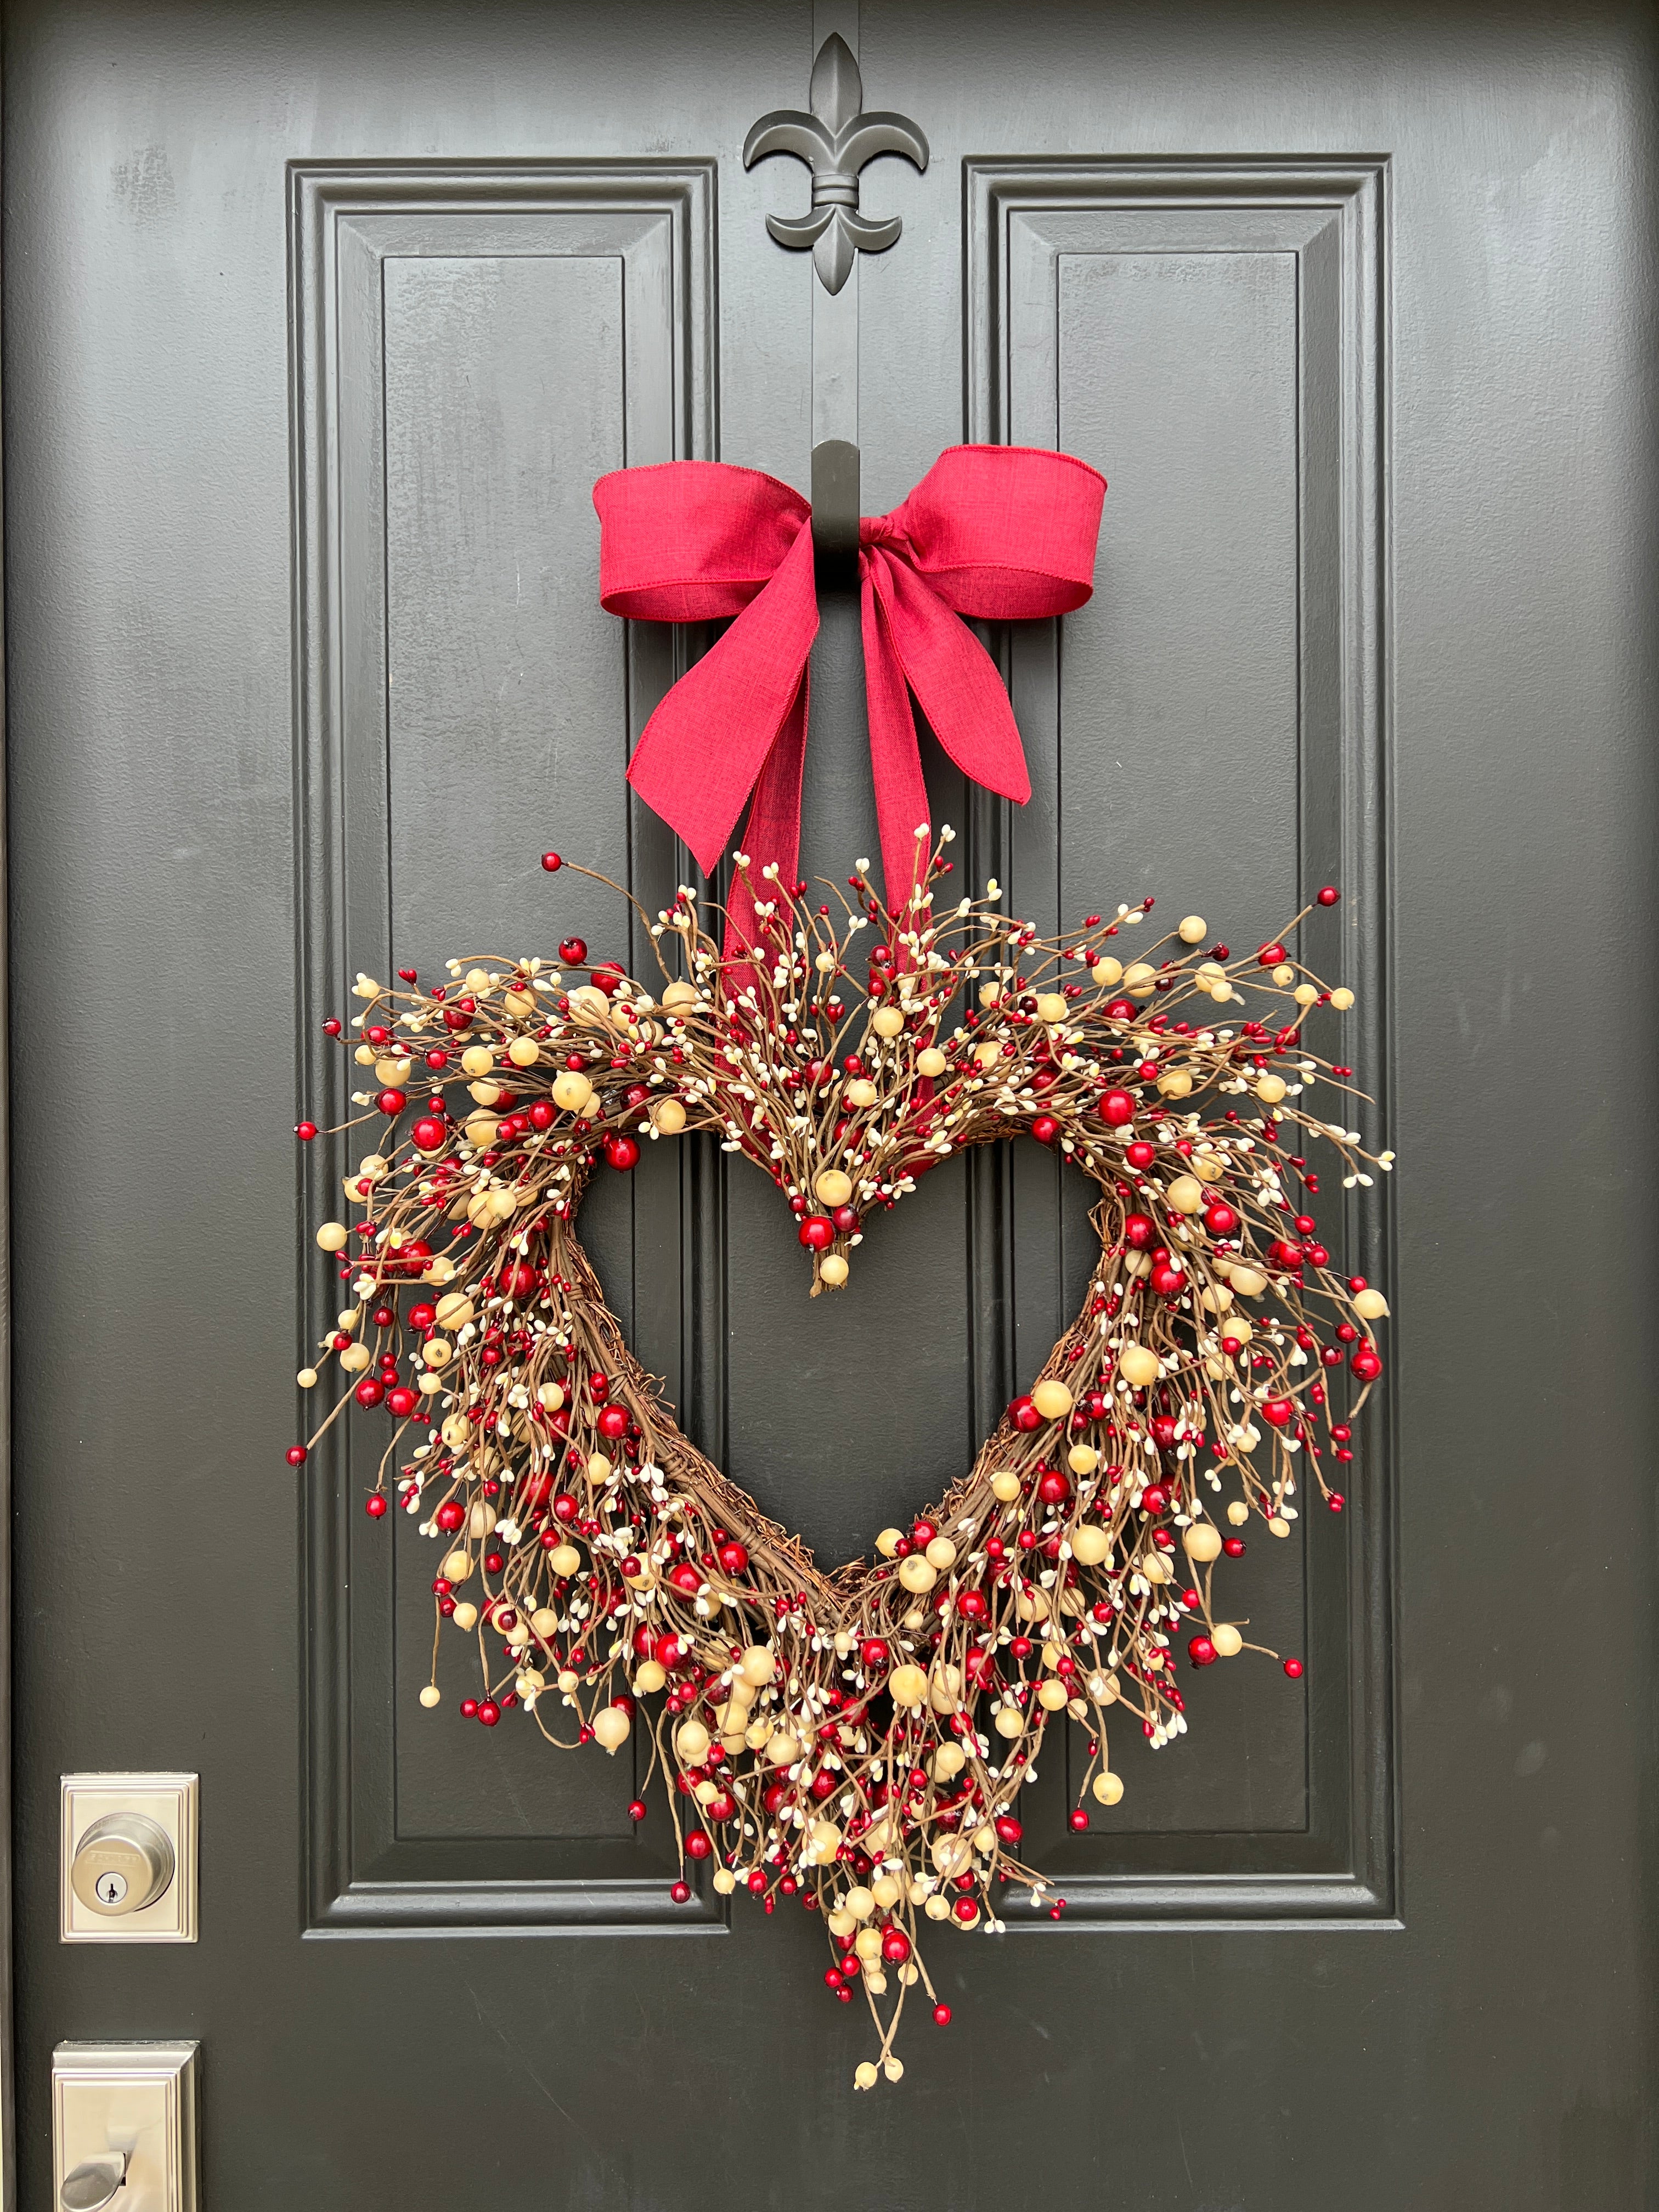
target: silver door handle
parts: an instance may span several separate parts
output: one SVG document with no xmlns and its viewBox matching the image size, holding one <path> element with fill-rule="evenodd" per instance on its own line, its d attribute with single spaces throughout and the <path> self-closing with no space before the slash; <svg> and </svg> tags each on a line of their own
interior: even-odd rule
<svg viewBox="0 0 1659 2212">
<path fill-rule="evenodd" d="M 77 2165 L 62 2183 L 59 2197 L 61 2212 L 102 2212 L 111 2205 L 126 2179 L 130 2153 L 124 2150 L 112 2150 Z"/>
<path fill-rule="evenodd" d="M 115 2203 L 115 2194 L 126 2182 L 126 2162 L 131 2153 L 125 2150 L 106 2150 L 94 2159 L 83 2159 L 73 2174 L 64 2174 L 64 2185 L 58 2191 L 58 2201 L 64 2212 L 104 2212 L 104 2206 Z"/>
</svg>

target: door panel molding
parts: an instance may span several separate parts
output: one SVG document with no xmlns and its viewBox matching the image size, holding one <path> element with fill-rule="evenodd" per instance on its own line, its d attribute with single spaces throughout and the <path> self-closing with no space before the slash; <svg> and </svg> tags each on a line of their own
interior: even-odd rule
<svg viewBox="0 0 1659 2212">
<path fill-rule="evenodd" d="M 1246 856 L 1297 906 L 1326 880 L 1344 887 L 1344 904 L 1304 924 L 1304 945 L 1318 971 L 1358 985 L 1360 1011 L 1315 1042 L 1333 1057 L 1349 1053 L 1375 1087 L 1366 1133 L 1387 1126 L 1393 1088 L 1389 836 L 1387 157 L 1146 160 L 1104 156 L 1068 160 L 967 159 L 963 165 L 967 436 L 1077 451 L 1114 477 L 1119 456 L 1170 468 L 1174 509 L 1182 462 L 1210 471 L 1190 509 L 1205 532 L 1228 528 L 1223 477 L 1237 460 L 1237 550 L 1181 540 L 1182 514 L 1149 525 L 1123 555 L 1221 562 L 1229 587 L 1193 610 L 1194 663 L 1183 660 L 1183 639 L 1112 630 L 1115 515 L 1146 516 L 1157 491 L 1134 477 L 1107 504 L 1097 599 L 1064 624 L 1025 625 L 1001 647 L 1035 785 L 1028 810 L 988 800 L 970 814 L 970 871 L 1007 884 L 1014 907 L 1049 931 L 1085 902 L 1164 889 L 1152 874 L 1123 890 L 1098 880 L 1141 821 L 1159 829 L 1152 859 L 1167 870 L 1190 814 L 1206 866 L 1220 858 L 1203 787 L 1237 754 L 1277 798 L 1277 817 L 1242 826 Z M 1053 1872 L 1073 1925 L 1398 1923 L 1392 1395 L 1367 1416 L 1344 1554 L 1314 1493 L 1304 1539 L 1299 1638 L 1310 1666 L 1300 1737 L 1268 1758 L 1283 1803 L 1273 1819 L 1067 1834 L 1073 1746 L 1027 1796 L 1032 1858 Z M 1038 1361 L 1071 1310 L 1061 1286 L 1081 1283 L 1088 1259 L 1062 1206 L 1059 1165 L 1022 1149 L 971 1160 L 975 1364 L 1001 1389 Z M 1137 450 L 1121 422 L 1109 438 L 1114 336 L 1145 299 L 1193 354 L 1173 362 L 1165 445 Z M 1344 1247 L 1373 1280 L 1386 1280 L 1389 1217 L 1386 1187 L 1365 1211 L 1342 1200 Z M 1166 702 L 1196 704 L 1212 719 L 1187 747 L 1161 721 Z M 1213 693 L 1231 621 L 1242 641 L 1237 699 Z M 1195 1696 L 1194 1756 L 1215 1715 L 1214 1674 Z M 1203 442 L 1219 423 L 1234 441 L 1218 471 Z M 1008 1924 L 1040 1925 L 1026 1899 L 1009 1898 Z M 1135 769 L 1158 770 L 1158 790 L 1141 796 Z M 1282 1554 L 1267 1564 L 1275 1579 L 1294 1568 Z"/>
<path fill-rule="evenodd" d="M 651 709 L 682 668 L 685 640 L 659 625 L 617 626 L 596 607 L 588 487 L 603 467 L 715 455 L 714 164 L 711 161 L 293 164 L 289 179 L 299 1097 L 328 1127 L 349 1115 L 351 1066 L 319 1031 L 349 977 L 465 951 L 436 908 L 453 895 L 459 927 L 547 932 L 538 819 L 654 908 L 667 902 L 686 866 L 670 832 L 634 801 L 620 772 Z M 465 1731 L 446 1705 L 428 1717 L 411 1705 L 431 1603 L 414 1542 L 362 1515 L 374 1455 L 340 1422 L 307 1464 L 301 1541 L 307 1697 L 307 1932 L 319 1935 L 488 1929 L 711 1930 L 725 1923 L 709 1900 L 670 1905 L 671 1863 L 634 1831 L 621 1808 L 638 1781 L 624 1765 L 544 1759 L 524 1783 L 522 1728 Z M 594 1239 L 613 1298 L 645 1360 L 679 1397 L 707 1389 L 692 1289 L 719 1265 L 718 1228 L 696 1192 L 710 1165 L 693 1147 L 664 1147 L 602 1200 Z M 613 728 L 617 774 L 555 792 L 562 716 L 589 736 Z M 332 1211 L 351 1153 L 322 1140 L 303 1150 L 300 1196 L 306 1219 Z M 316 1343 L 339 1296 L 307 1247 L 300 1267 L 304 1344 Z M 613 938 L 619 919 L 607 894 L 589 924 L 559 878 L 559 915 Z M 477 512 L 446 512 L 458 481 L 482 483 Z M 445 475 L 431 457 L 465 441 L 467 468 Z M 447 819 L 434 845 L 433 883 L 420 872 L 423 841 Z"/>
</svg>

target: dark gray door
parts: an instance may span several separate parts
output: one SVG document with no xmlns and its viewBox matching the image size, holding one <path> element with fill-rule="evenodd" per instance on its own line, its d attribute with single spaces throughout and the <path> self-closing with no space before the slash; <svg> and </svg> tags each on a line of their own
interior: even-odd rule
<svg viewBox="0 0 1659 2212">
<path fill-rule="evenodd" d="M 866 2032 L 817 1986 L 822 1936 L 805 1916 L 671 1903 L 659 1817 L 636 1835 L 632 1771 L 422 1712 L 430 1553 L 366 1519 L 363 1467 L 322 1455 L 289 1472 L 303 1292 L 290 1130 L 351 970 L 563 936 L 622 948 L 621 915 L 536 857 L 553 843 L 629 880 L 654 904 L 684 865 L 621 771 L 692 640 L 625 632 L 598 606 L 590 484 L 623 463 L 714 454 L 805 485 L 815 291 L 767 210 L 799 211 L 792 163 L 744 173 L 747 128 L 800 103 L 826 11 L 778 3 L 626 6 L 27 4 L 8 8 L 4 367 L 14 1012 L 17 2036 L 21 2204 L 48 2202 L 48 2061 L 62 2038 L 199 2037 L 209 2206 L 991 2206 L 1632 2211 L 1653 2200 L 1653 21 L 1649 6 L 1083 7 L 872 0 L 853 15 L 870 103 L 914 117 L 931 166 L 886 161 L 865 179 L 866 204 L 904 217 L 899 246 L 863 264 L 859 369 L 866 511 L 893 504 L 945 444 L 1059 443 L 1110 479 L 1093 603 L 1059 629 L 1002 640 L 1036 794 L 1017 820 L 929 762 L 935 811 L 1044 926 L 1149 890 L 1255 943 L 1330 878 L 1346 896 L 1341 958 L 1360 996 L 1355 1054 L 1399 1148 L 1369 1267 L 1397 1313 L 1392 1396 L 1364 1437 L 1341 1521 L 1322 1516 L 1239 1571 L 1263 1639 L 1305 1653 L 1295 1689 L 1269 1667 L 1194 1679 L 1190 1732 L 1085 1837 L 1057 1754 L 1031 1795 L 1030 1850 L 1070 1900 L 1060 1926 L 948 1939 L 938 1963 L 956 2019 L 916 2026 L 902 2087 L 851 2093 Z M 811 1304 L 778 1194 L 720 1155 L 655 1149 L 597 1192 L 589 1239 L 647 1364 L 668 1376 L 693 1434 L 833 1557 L 938 1493 L 1026 1385 L 1087 1262 L 1080 1195 L 1024 1146 L 939 1170 L 860 1255 L 856 1294 Z M 199 1770 L 202 1941 L 193 1948 L 70 1948 L 57 1942 L 58 1776 L 67 1769 Z M 851 601 L 829 604 L 817 655 L 805 855 L 817 868 L 874 850 Z"/>
</svg>

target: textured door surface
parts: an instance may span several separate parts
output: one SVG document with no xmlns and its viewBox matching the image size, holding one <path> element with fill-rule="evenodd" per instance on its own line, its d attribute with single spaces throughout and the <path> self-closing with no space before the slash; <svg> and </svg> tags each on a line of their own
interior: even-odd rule
<svg viewBox="0 0 1659 2212">
<path fill-rule="evenodd" d="M 1056 1745 L 1026 1808 L 1028 1855 L 1062 1884 L 1065 1923 L 1010 1908 L 1007 1936 L 933 1946 L 956 2020 L 907 2035 L 902 2087 L 855 2098 L 868 2026 L 817 1987 L 823 1934 L 805 1915 L 672 1905 L 665 1820 L 634 1831 L 628 1754 L 563 1754 L 416 1705 L 429 1640 L 431 1553 L 362 1513 L 363 1450 L 316 1454 L 297 1475 L 291 1380 L 328 1293 L 298 1226 L 295 1115 L 327 1097 L 321 1020 L 357 968 L 434 970 L 452 952 L 630 947 L 620 902 L 537 865 L 549 844 L 661 902 L 690 866 L 622 771 L 652 706 L 701 644 L 599 610 L 591 490 L 614 467 L 717 455 L 806 485 L 815 294 L 767 211 L 799 212 L 799 167 L 741 161 L 763 111 L 799 104 L 830 15 L 805 4 L 16 6 L 6 10 L 5 463 L 15 1269 L 18 2151 L 24 2205 L 49 2191 L 48 2058 L 60 2039 L 199 2037 L 207 2203 L 703 2209 L 733 2202 L 988 2209 L 1034 2193 L 1182 2212 L 1632 2211 L 1652 2200 L 1654 1552 L 1650 1146 L 1655 22 L 1650 8 L 864 5 L 856 31 L 868 100 L 914 116 L 932 142 L 926 173 L 886 160 L 864 178 L 865 207 L 904 219 L 855 277 L 865 509 L 894 503 L 963 437 L 1066 448 L 1109 477 L 1096 597 L 1062 623 L 994 636 L 1023 727 L 1035 796 L 1017 815 L 927 759 L 935 818 L 1043 929 L 1152 891 L 1236 945 L 1268 936 L 1317 884 L 1345 886 L 1321 957 L 1358 994 L 1348 1040 L 1396 1185 L 1347 1224 L 1349 1261 L 1387 1282 L 1399 1319 L 1346 1511 L 1252 1549 L 1231 1586 L 1265 1641 L 1306 1655 L 1300 1684 L 1264 1663 L 1195 1677 L 1188 1735 L 1125 1754 L 1122 1805 L 1074 1837 Z M 1028 1144 L 941 1168 L 874 1229 L 847 1296 L 812 1302 L 781 1200 L 750 1167 L 690 1143 L 605 1178 L 583 1216 L 612 1300 L 689 1431 L 822 1558 L 854 1556 L 886 1522 L 938 1495 L 1030 1383 L 1090 1255 L 1084 1193 Z M 60 1948 L 57 1778 L 69 1769 L 198 1770 L 202 1940 L 193 1948 Z M 855 604 L 828 595 L 815 659 L 804 859 L 830 875 L 874 849 Z"/>
</svg>

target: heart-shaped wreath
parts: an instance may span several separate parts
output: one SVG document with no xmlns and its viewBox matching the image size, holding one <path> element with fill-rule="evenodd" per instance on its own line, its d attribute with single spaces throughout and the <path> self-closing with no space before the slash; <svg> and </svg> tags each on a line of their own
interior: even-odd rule
<svg viewBox="0 0 1659 2212">
<path fill-rule="evenodd" d="M 1339 1510 L 1321 1462 L 1351 1460 L 1353 1417 L 1382 1367 L 1372 1334 L 1388 1304 L 1358 1277 L 1339 1278 L 1317 1237 L 1304 1136 L 1334 1146 L 1347 1188 L 1393 1162 L 1360 1149 L 1346 1078 L 1304 1049 L 1309 1010 L 1352 1005 L 1276 942 L 1235 961 L 1195 915 L 1127 965 L 1111 942 L 1145 922 L 1151 899 L 1052 941 L 1003 913 L 998 887 L 935 913 L 948 829 L 902 915 L 885 914 L 860 863 L 837 918 L 799 884 L 750 884 L 756 939 L 724 958 L 690 890 L 647 924 L 664 974 L 651 989 L 567 940 L 559 958 L 453 962 L 445 988 L 394 989 L 360 975 L 356 1054 L 377 1085 L 355 1097 L 394 1134 L 344 1179 L 358 1220 L 316 1231 L 356 1297 L 323 1346 L 349 1381 L 320 1433 L 349 1402 L 394 1422 L 368 1513 L 398 1504 L 443 1550 L 433 1584 L 439 1620 L 467 1637 L 479 1678 L 460 1713 L 489 1726 L 519 1709 L 553 1742 L 618 1747 L 648 1727 L 684 1862 L 713 1861 L 714 1887 L 821 1909 L 833 1951 L 824 1980 L 842 2002 L 866 1991 L 881 2040 L 857 2085 L 901 2075 L 892 2039 L 908 1987 L 935 1994 L 918 1945 L 923 1920 L 994 1928 L 1002 1884 L 1045 1885 L 1020 1859 L 1016 1797 L 1051 1722 L 1067 1717 L 1089 1731 L 1084 1794 L 1110 1808 L 1123 1793 L 1107 1757 L 1109 1724 L 1137 1726 L 1155 1748 L 1186 1730 L 1177 1650 L 1200 1668 L 1247 1647 L 1212 1605 L 1212 1569 L 1254 1515 L 1284 1537 L 1312 1482 Z M 578 1206 L 598 1160 L 625 1171 L 647 1141 L 705 1129 L 763 1167 L 788 1197 L 818 1291 L 843 1285 L 866 1221 L 951 1152 L 1021 1133 L 1058 1149 L 1097 1183 L 1099 1257 L 1077 1318 L 945 1500 L 877 1540 L 878 1558 L 829 1573 L 689 1443 L 629 1348 L 576 1235 Z"/>
</svg>

